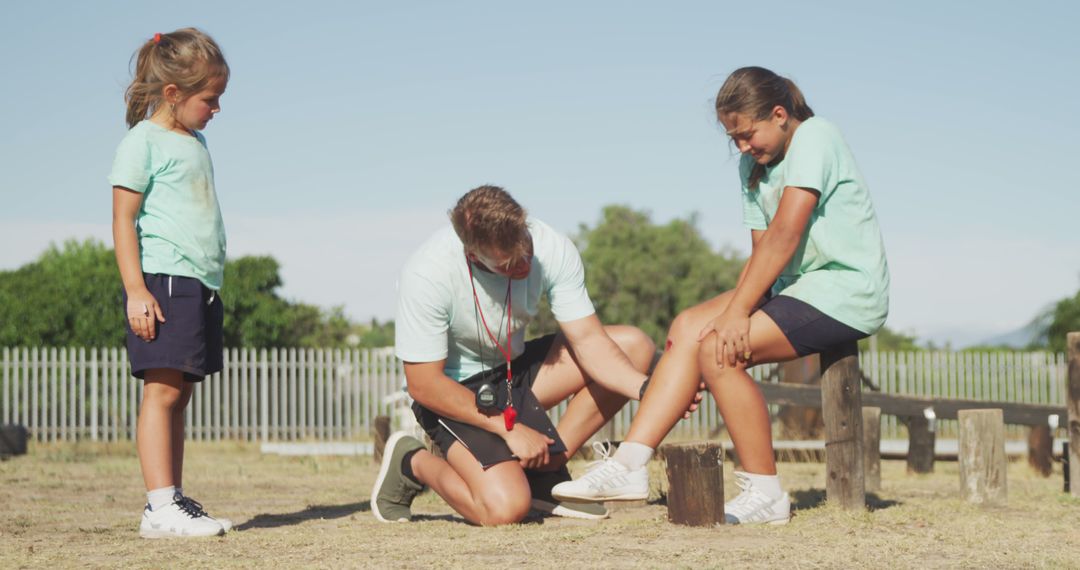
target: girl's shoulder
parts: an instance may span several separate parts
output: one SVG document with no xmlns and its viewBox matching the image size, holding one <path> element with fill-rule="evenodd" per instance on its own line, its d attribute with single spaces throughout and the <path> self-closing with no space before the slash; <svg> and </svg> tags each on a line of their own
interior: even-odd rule
<svg viewBox="0 0 1080 570">
<path fill-rule="evenodd" d="M 189 144 L 193 140 L 206 147 L 206 139 L 201 131 L 192 131 L 192 137 L 174 132 L 166 128 L 155 123 L 149 119 L 144 119 L 129 129 L 125 135 L 124 139 L 143 140 L 153 143 L 170 144 Z"/>
<path fill-rule="evenodd" d="M 147 124 L 149 121 L 143 120 L 127 130 L 117 146 L 117 156 L 122 157 L 126 156 L 135 158 L 144 157 L 150 153 L 153 146 L 152 138 L 152 129 L 148 128 Z"/>
<path fill-rule="evenodd" d="M 828 120 L 817 116 L 813 116 L 803 121 L 799 126 L 795 134 L 795 139 L 805 139 L 817 142 L 825 142 L 831 140 L 838 140 L 842 142 L 843 138 L 839 129 L 835 124 Z"/>
<path fill-rule="evenodd" d="M 151 124 L 149 120 L 142 120 L 127 130 L 122 140 L 126 141 L 133 140 L 147 140 L 151 137 L 152 129 Z"/>
<path fill-rule="evenodd" d="M 797 132 L 818 133 L 838 132 L 837 127 L 829 120 L 819 116 L 813 116 L 801 122 Z"/>
</svg>

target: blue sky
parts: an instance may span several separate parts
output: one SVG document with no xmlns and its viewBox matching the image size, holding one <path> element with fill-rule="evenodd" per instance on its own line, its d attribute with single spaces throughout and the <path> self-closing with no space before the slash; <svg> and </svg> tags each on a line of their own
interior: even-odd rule
<svg viewBox="0 0 1080 570">
<path fill-rule="evenodd" d="M 748 251 L 749 232 L 742 228 L 735 155 L 711 115 L 711 100 L 728 72 L 743 65 L 764 65 L 797 81 L 814 110 L 843 130 L 871 188 L 886 242 L 894 282 L 889 326 L 939 342 L 970 343 L 1022 326 L 1042 307 L 1080 288 L 1080 235 L 1077 231 L 1077 183 L 1057 173 L 1077 158 L 1080 43 L 1072 27 L 1080 18 L 1077 3 L 915 2 L 876 7 L 864 2 L 675 2 L 550 2 L 525 6 L 496 2 L 309 3 L 289 5 L 231 2 L 5 2 L 0 9 L 0 50 L 5 88 L 0 90 L 0 115 L 6 136 L 0 138 L 0 270 L 31 262 L 52 241 L 93 236 L 110 243 L 110 190 L 105 180 L 116 145 L 125 132 L 123 95 L 133 51 L 154 33 L 194 24 L 219 41 L 234 71 L 220 115 L 207 129 L 232 256 L 269 253 L 282 261 L 286 297 L 325 306 L 342 305 L 356 319 L 393 317 L 395 275 L 406 255 L 445 219 L 445 210 L 465 191 L 484 182 L 505 186 L 536 216 L 567 232 L 596 221 L 604 205 L 618 203 L 649 211 L 658 223 L 699 211 L 701 231 L 715 244 Z"/>
</svg>

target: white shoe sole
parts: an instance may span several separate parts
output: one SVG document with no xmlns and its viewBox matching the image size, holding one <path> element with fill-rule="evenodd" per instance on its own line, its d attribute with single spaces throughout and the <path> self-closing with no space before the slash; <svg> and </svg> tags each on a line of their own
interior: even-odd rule
<svg viewBox="0 0 1080 570">
<path fill-rule="evenodd" d="M 626 493 L 618 495 L 601 497 L 589 496 L 581 496 L 552 491 L 552 495 L 555 499 L 567 501 L 586 502 L 592 502 L 594 503 L 612 501 L 635 501 L 646 500 L 648 497 L 648 492 L 643 493 Z"/>
<path fill-rule="evenodd" d="M 389 523 L 404 522 L 400 520 L 390 520 L 383 517 L 378 508 L 377 501 L 378 492 L 385 479 L 390 467 L 393 454 L 393 449 L 402 438 L 409 435 L 405 432 L 397 432 L 391 435 L 384 446 L 383 457 L 378 475 L 371 494 L 370 503 L 371 512 L 380 522 Z"/>
<path fill-rule="evenodd" d="M 602 520 L 610 517 L 609 513 L 606 511 L 602 514 L 595 514 L 583 512 L 560 505 L 537 499 L 533 499 L 531 503 L 532 508 L 537 511 L 555 516 L 566 518 L 573 518 L 587 520 Z"/>
<path fill-rule="evenodd" d="M 218 536 L 223 536 L 225 533 L 224 529 L 220 529 L 216 534 L 192 534 L 180 535 L 166 530 L 146 529 L 140 528 L 139 534 L 142 538 L 151 539 L 172 539 L 195 538 L 206 538 Z"/>
<path fill-rule="evenodd" d="M 738 522 L 724 523 L 735 526 L 766 525 L 784 525 L 790 523 L 790 517 L 785 519 L 774 520 L 772 521 Z"/>
</svg>

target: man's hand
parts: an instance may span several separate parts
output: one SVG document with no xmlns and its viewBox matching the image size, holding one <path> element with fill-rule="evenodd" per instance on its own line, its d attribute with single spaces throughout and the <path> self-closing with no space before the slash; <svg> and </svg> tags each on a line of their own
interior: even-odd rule
<svg viewBox="0 0 1080 570">
<path fill-rule="evenodd" d="M 689 419 L 692 413 L 696 411 L 699 407 L 700 403 L 703 399 L 703 393 L 706 389 L 706 383 L 701 382 L 697 391 L 683 414 L 683 419 Z"/>
<path fill-rule="evenodd" d="M 561 452 L 554 455 L 551 455 L 546 465 L 541 466 L 537 471 L 547 472 L 552 471 L 556 471 L 568 463 L 569 459 L 567 452 Z"/>
<path fill-rule="evenodd" d="M 512 430 L 505 433 L 503 437 L 514 456 L 518 458 L 520 465 L 527 469 L 536 469 L 548 465 L 549 459 L 548 446 L 555 443 L 552 439 L 519 422 Z"/>
</svg>

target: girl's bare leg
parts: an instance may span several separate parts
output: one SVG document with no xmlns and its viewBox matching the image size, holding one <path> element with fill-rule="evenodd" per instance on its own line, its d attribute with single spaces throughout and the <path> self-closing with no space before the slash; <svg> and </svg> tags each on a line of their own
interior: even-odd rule
<svg viewBox="0 0 1080 570">
<path fill-rule="evenodd" d="M 772 362 L 794 359 L 797 355 L 784 335 L 770 317 L 760 310 L 751 315 L 750 337 L 753 359 L 751 363 L 738 363 L 734 366 L 726 364 L 722 367 L 717 364 L 715 335 L 711 335 L 700 343 L 699 364 L 707 386 L 716 401 L 728 432 L 732 440 L 743 471 L 756 474 L 775 475 L 776 469 L 772 441 L 771 421 L 764 397 L 746 370 L 747 366 L 759 362 Z"/>
<path fill-rule="evenodd" d="M 143 397 L 137 424 L 137 448 L 145 484 L 148 491 L 179 484 L 175 477 L 174 460 L 174 414 L 183 400 L 184 384 L 181 371 L 169 369 L 152 369 L 145 373 Z"/>
</svg>

